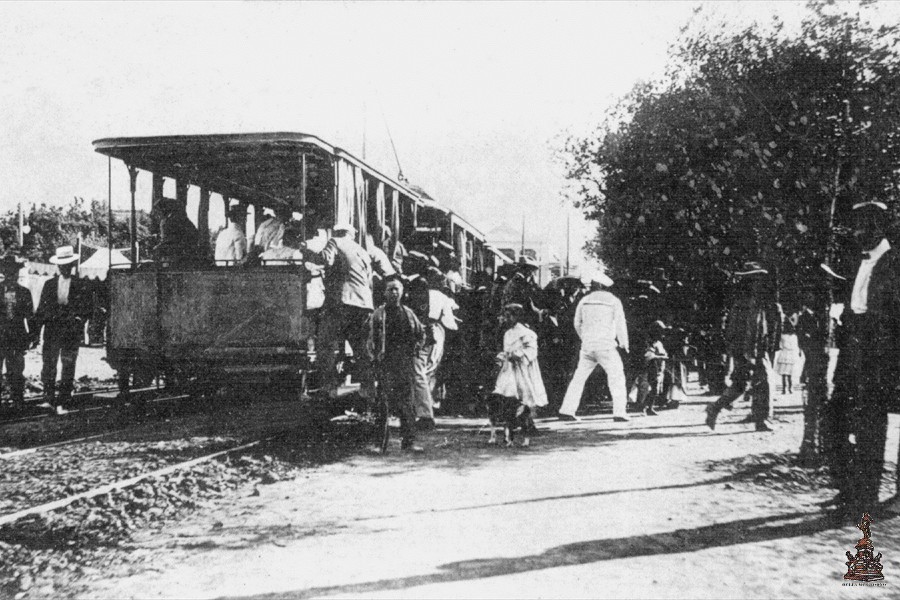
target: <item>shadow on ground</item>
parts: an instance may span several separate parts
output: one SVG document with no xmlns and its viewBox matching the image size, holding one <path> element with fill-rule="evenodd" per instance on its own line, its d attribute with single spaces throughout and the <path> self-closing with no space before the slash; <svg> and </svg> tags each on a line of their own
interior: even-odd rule
<svg viewBox="0 0 900 600">
<path fill-rule="evenodd" d="M 802 512 L 796 512 L 769 517 L 746 519 L 656 534 L 592 540 L 555 546 L 539 554 L 510 557 L 473 559 L 440 565 L 435 573 L 377 580 L 352 584 L 301 589 L 283 593 L 270 593 L 243 597 L 255 600 L 282 598 L 305 598 L 334 595 L 342 596 L 402 589 L 424 585 L 456 582 L 523 573 L 568 566 L 581 565 L 619 559 L 696 551 L 711 548 L 805 536 L 836 528 L 830 517 Z"/>
</svg>

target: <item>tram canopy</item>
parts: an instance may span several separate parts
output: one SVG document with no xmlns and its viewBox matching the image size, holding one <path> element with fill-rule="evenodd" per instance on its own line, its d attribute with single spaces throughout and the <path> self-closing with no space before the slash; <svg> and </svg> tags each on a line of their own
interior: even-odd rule
<svg viewBox="0 0 900 600">
<path fill-rule="evenodd" d="M 314 194 L 332 185 L 332 157 L 340 158 L 411 198 L 418 199 L 418 194 L 403 184 L 388 177 L 342 150 L 312 135 L 300 133 L 251 133 L 235 134 L 105 138 L 93 142 L 96 152 L 121 160 L 129 166 L 189 183 L 229 197 L 239 198 L 266 207 L 299 207 L 302 184 L 300 156 L 305 154 L 309 170 L 308 191 Z"/>
</svg>

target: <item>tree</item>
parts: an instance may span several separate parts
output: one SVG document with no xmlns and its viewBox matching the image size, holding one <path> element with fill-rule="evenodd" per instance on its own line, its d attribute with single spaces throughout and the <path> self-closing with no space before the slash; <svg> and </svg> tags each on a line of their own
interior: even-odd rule
<svg viewBox="0 0 900 600">
<path fill-rule="evenodd" d="M 0 217 L 0 250 L 3 254 L 14 252 L 34 261 L 45 261 L 54 254 L 56 247 L 64 245 L 76 245 L 79 235 L 86 244 L 98 247 L 107 246 L 109 228 L 107 204 L 93 199 L 88 206 L 82 198 L 77 197 L 67 206 L 32 205 L 28 208 L 23 207 L 31 232 L 25 236 L 25 244 L 21 249 L 18 244 L 18 212 L 11 210 Z M 127 247 L 130 242 L 130 221 L 119 216 L 114 219 L 112 240 L 115 247 Z M 138 216 L 138 239 L 142 244 L 149 238 L 150 218 L 142 211 Z"/>
<path fill-rule="evenodd" d="M 798 33 L 789 35 L 777 19 L 768 26 L 754 24 L 734 34 L 724 29 L 686 30 L 672 50 L 665 78 L 636 86 L 592 136 L 568 139 L 565 150 L 569 178 L 576 186 L 579 206 L 599 224 L 595 250 L 615 271 L 636 277 L 651 277 L 654 268 L 663 266 L 689 290 L 684 318 L 695 323 L 714 323 L 721 307 L 703 306 L 704 294 L 746 260 L 763 260 L 774 272 L 783 303 L 790 304 L 803 289 L 818 291 L 823 311 L 832 298 L 819 266 L 824 261 L 841 271 L 847 231 L 841 227 L 855 201 L 886 198 L 896 189 L 900 159 L 900 63 L 897 46 L 898 26 L 873 26 L 871 3 L 860 3 L 855 13 L 829 3 L 811 3 Z M 816 402 L 824 393 L 824 379 L 813 387 L 802 454 L 815 454 Z"/>
</svg>

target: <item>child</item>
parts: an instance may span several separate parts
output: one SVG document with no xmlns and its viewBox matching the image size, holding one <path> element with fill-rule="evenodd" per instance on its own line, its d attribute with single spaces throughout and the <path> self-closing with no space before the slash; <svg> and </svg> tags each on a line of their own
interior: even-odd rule
<svg viewBox="0 0 900 600">
<path fill-rule="evenodd" d="M 783 332 L 780 338 L 780 346 L 776 363 L 776 372 L 782 376 L 782 395 L 793 393 L 792 388 L 792 374 L 796 365 L 800 358 L 799 341 L 796 332 L 794 319 L 786 319 Z"/>
<path fill-rule="evenodd" d="M 385 304 L 375 309 L 370 319 L 369 350 L 376 366 L 381 393 L 386 397 L 392 410 L 400 415 L 401 450 L 420 453 L 424 450 L 415 443 L 415 411 L 412 390 L 415 369 L 414 362 L 418 349 L 424 341 L 425 329 L 412 310 L 402 304 L 403 283 L 399 276 L 392 275 L 385 279 Z"/>
<path fill-rule="evenodd" d="M 546 406 L 548 402 L 538 362 L 538 345 L 536 333 L 520 322 L 524 312 L 523 305 L 513 303 L 504 306 L 501 319 L 506 329 L 503 338 L 503 351 L 497 355 L 497 363 L 500 367 L 494 391 L 498 395 L 516 399 L 530 410 L 528 430 L 534 431 L 533 420 L 537 407 Z"/>
</svg>

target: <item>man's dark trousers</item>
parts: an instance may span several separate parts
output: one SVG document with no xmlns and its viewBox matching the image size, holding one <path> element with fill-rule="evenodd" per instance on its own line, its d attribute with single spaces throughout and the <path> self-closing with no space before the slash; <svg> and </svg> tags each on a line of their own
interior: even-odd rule
<svg viewBox="0 0 900 600">
<path fill-rule="evenodd" d="M 379 375 L 380 393 L 387 399 L 392 412 L 400 417 L 401 446 L 405 448 L 413 444 L 415 438 L 415 410 L 412 392 L 413 380 L 415 376 L 414 359 L 410 357 L 392 358 L 386 358 L 379 367 L 378 371 Z"/>
<path fill-rule="evenodd" d="M 25 381 L 24 375 L 25 357 L 25 351 L 17 348 L 5 347 L 0 347 L 0 367 L 5 366 L 7 379 L 10 391 L 10 398 L 14 405 L 23 402 Z"/>
<path fill-rule="evenodd" d="M 845 500 L 856 512 L 875 511 L 877 504 L 884 462 L 888 421 L 888 407 L 898 382 L 893 380 L 893 369 L 882 368 L 891 357 L 882 355 L 872 344 L 880 321 L 867 314 L 860 315 L 844 314 L 844 325 L 848 331 L 841 350 L 835 376 L 835 390 L 823 420 L 823 441 L 835 482 Z M 850 444 L 848 437 L 852 433 L 855 439 L 855 445 Z"/>
<path fill-rule="evenodd" d="M 337 354 L 343 354 L 345 341 L 349 344 L 353 352 L 354 366 L 354 377 L 361 385 L 361 390 L 369 390 L 371 385 L 371 372 L 367 348 L 368 334 L 368 320 L 372 312 L 370 309 L 340 304 L 342 305 L 326 309 L 324 317 L 324 335 L 325 341 L 319 361 L 319 367 L 325 378 L 325 384 L 337 385 L 335 367 Z"/>
<path fill-rule="evenodd" d="M 75 367 L 81 339 L 79 330 L 68 327 L 60 327 L 48 324 L 44 328 L 42 353 L 43 365 L 41 375 L 46 401 L 53 405 L 65 406 L 71 399 L 74 383 Z M 56 387 L 57 359 L 61 362 L 62 366 L 58 392 Z"/>
<path fill-rule="evenodd" d="M 755 365 L 744 356 L 736 357 L 734 369 L 731 377 L 732 383 L 714 404 L 714 409 L 717 413 L 723 408 L 731 408 L 732 403 L 741 395 L 752 390 L 751 417 L 754 423 L 760 424 L 770 417 L 770 401 L 769 386 L 766 371 L 761 365 Z"/>
</svg>

